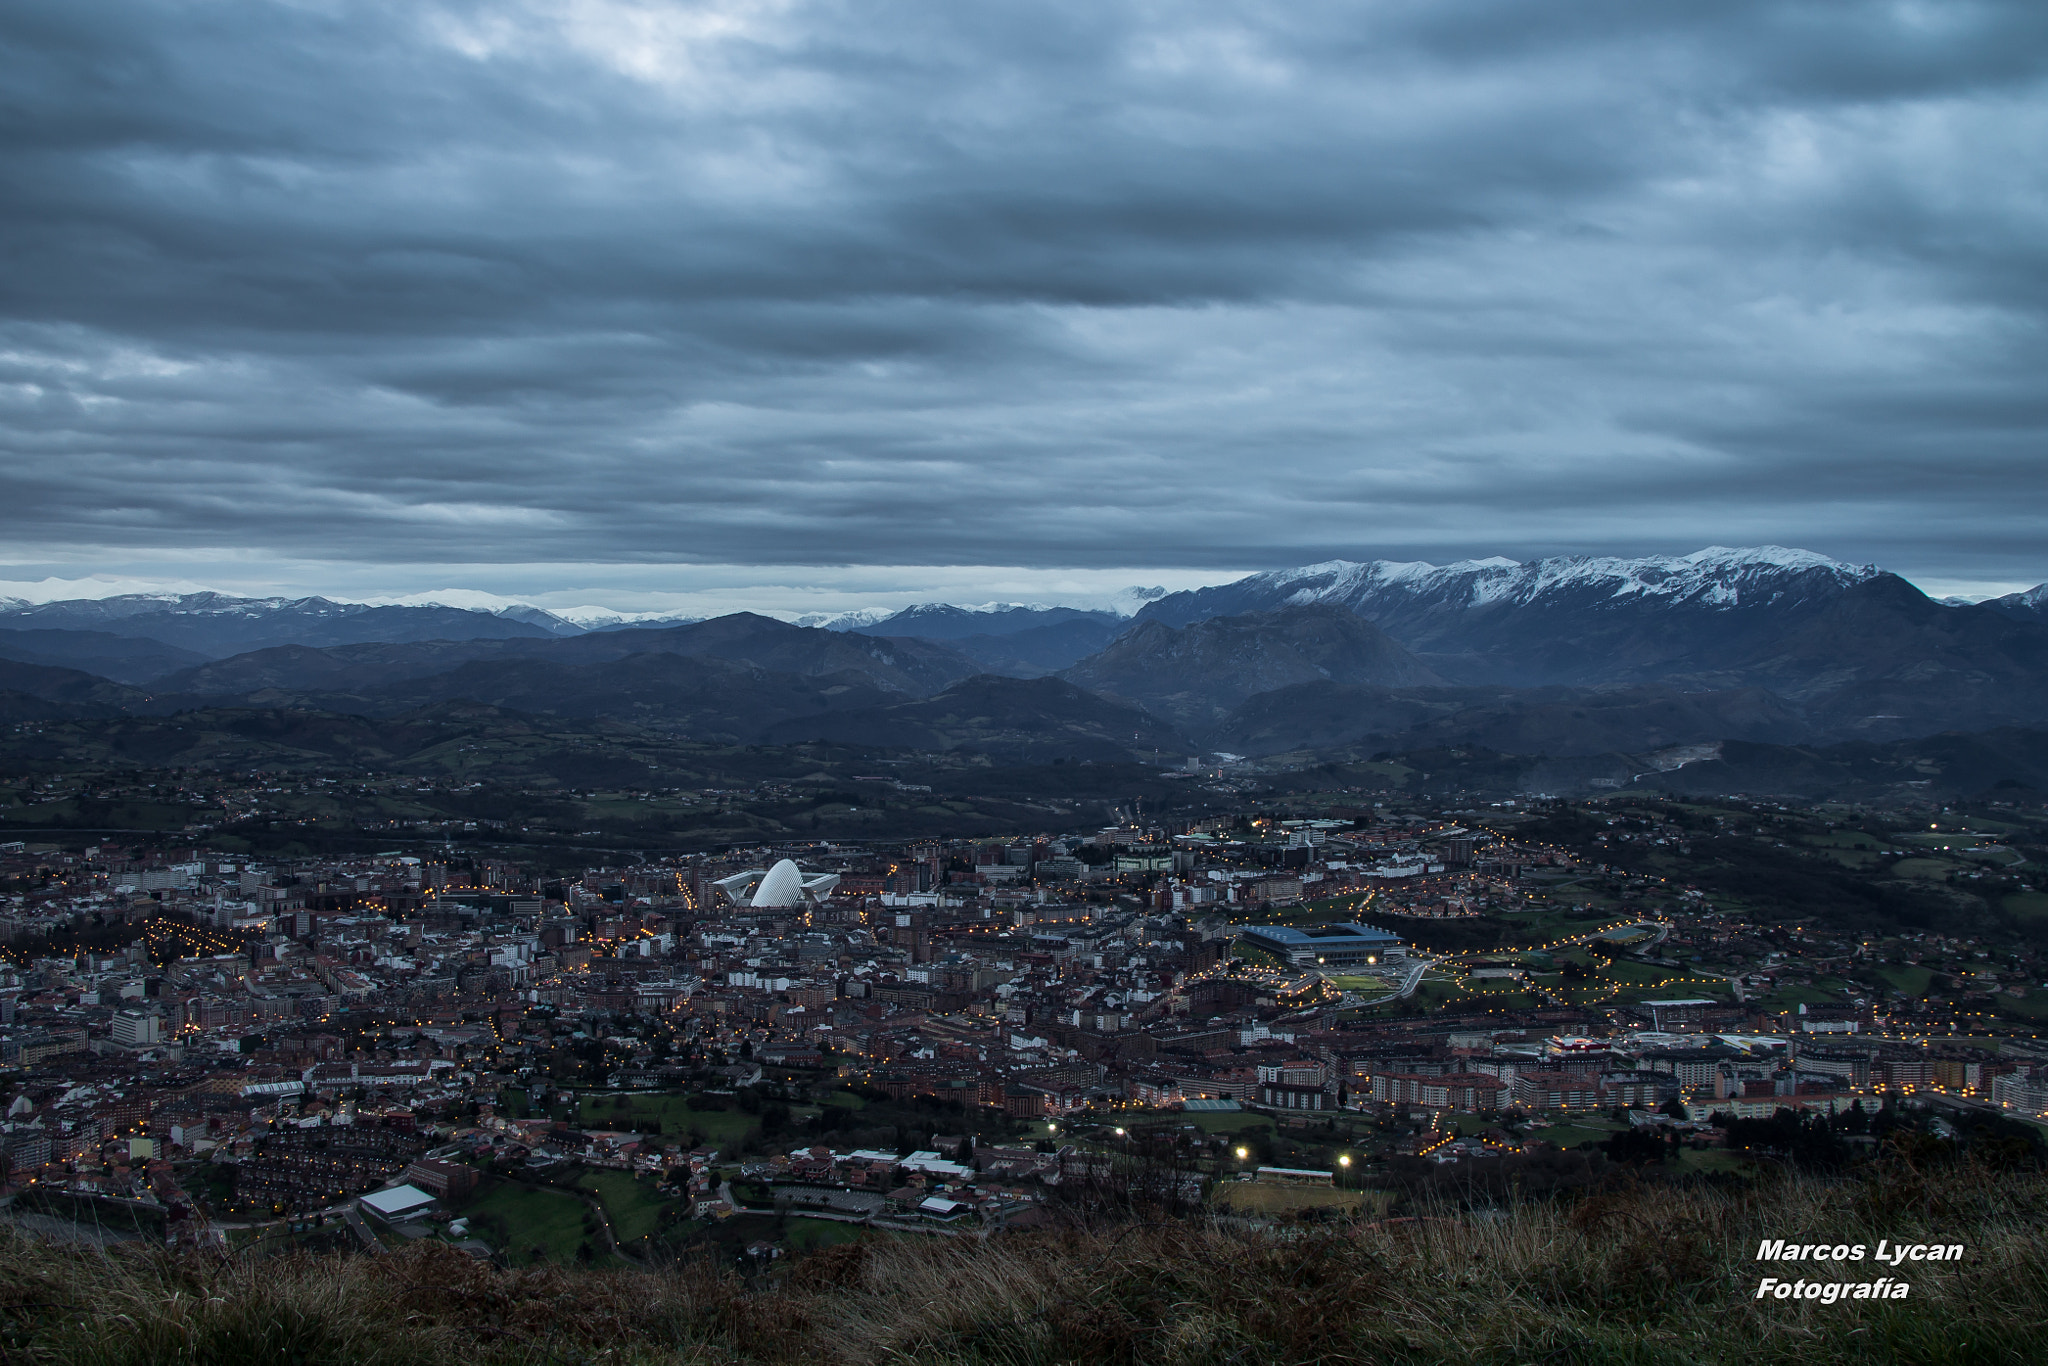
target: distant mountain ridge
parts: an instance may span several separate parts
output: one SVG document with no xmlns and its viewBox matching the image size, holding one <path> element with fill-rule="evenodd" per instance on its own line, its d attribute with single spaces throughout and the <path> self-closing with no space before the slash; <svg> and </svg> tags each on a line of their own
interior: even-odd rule
<svg viewBox="0 0 2048 1366">
<path fill-rule="evenodd" d="M 149 640 L 215 658 L 282 644 L 315 646 L 450 639 L 543 639 L 581 632 L 581 628 L 531 608 L 519 616 L 447 606 L 376 606 L 337 602 L 323 597 L 250 599 L 210 592 L 172 595 L 136 594 L 0 607 L 0 628 L 97 631 Z"/>
<path fill-rule="evenodd" d="M 1792 611 L 1884 574 L 1874 566 L 1848 564 L 1813 552 L 1768 546 L 1659 557 L 1564 557 L 1520 563 L 1500 557 L 1451 564 L 1335 561 L 1251 575 L 1229 584 L 1177 593 L 1149 587 L 1119 593 L 1113 610 L 999 601 L 967 606 L 932 601 L 893 611 L 873 609 L 798 617 L 793 624 L 839 632 L 953 642 L 993 671 L 1030 676 L 1071 666 L 1138 622 L 1154 619 L 1176 627 L 1214 617 L 1317 603 L 1337 603 L 1375 623 L 1448 675 L 1467 682 L 1571 683 L 1588 681 L 1540 655 L 1560 616 L 1678 620 L 1683 615 L 1690 633 L 1727 629 L 1699 623 Z M 0 630 L 88 631 L 154 641 L 160 651 L 94 650 L 49 638 L 44 652 L 17 638 L 10 655 L 59 664 L 116 669 L 130 682 L 189 663 L 179 651 L 216 659 L 280 645 L 327 646 L 441 640 L 562 638 L 699 624 L 701 617 L 584 607 L 557 612 L 480 593 L 426 594 L 378 606 L 314 596 L 247 598 L 212 592 L 144 593 L 34 603 L 0 597 Z M 2005 615 L 2036 621 L 2044 615 L 2044 587 L 1982 604 Z M 1664 660 L 1647 660 L 1658 676 L 1670 672 Z"/>
<path fill-rule="evenodd" d="M 0 720 L 138 716 L 201 708 L 315 709 L 378 716 L 468 703 L 566 719 L 620 719 L 741 743 L 816 738 L 884 747 L 972 751 L 993 757 L 1117 760 L 1197 751 L 1350 756 L 1458 743 L 1559 758 L 1720 741 L 1754 744 L 1877 743 L 1953 730 L 2048 724 L 2048 586 L 1974 605 L 1933 601 L 1898 575 L 1808 552 L 1768 546 L 1667 557 L 1468 561 L 1450 565 L 1331 561 L 1184 593 L 1134 592 L 1135 614 L 1028 603 L 932 604 L 790 622 L 748 612 L 686 623 L 576 610 L 577 621 L 479 594 L 451 603 L 344 604 L 323 598 L 237 598 L 215 593 L 145 594 L 32 605 L 0 602 Z"/>
<path fill-rule="evenodd" d="M 883 636 L 911 636 L 941 640 L 954 640 L 977 636 L 1003 636 L 1076 621 L 1098 622 L 1105 628 L 1120 628 L 1125 619 L 1112 612 L 1065 607 L 1018 604 L 994 604 L 979 608 L 964 608 L 941 603 L 919 604 L 866 623 L 848 625 L 842 629 Z"/>
<path fill-rule="evenodd" d="M 216 661 L 158 680 L 163 692 L 212 696 L 245 695 L 263 690 L 332 691 L 377 688 L 441 674 L 477 661 L 530 661 L 572 666 L 599 664 L 643 654 L 707 657 L 797 676 L 844 676 L 879 692 L 924 696 L 981 670 L 972 658 L 936 642 L 839 633 L 800 627 L 748 612 L 684 626 L 626 628 L 565 638 L 445 640 L 357 644 L 329 647 L 281 646 Z"/>
</svg>

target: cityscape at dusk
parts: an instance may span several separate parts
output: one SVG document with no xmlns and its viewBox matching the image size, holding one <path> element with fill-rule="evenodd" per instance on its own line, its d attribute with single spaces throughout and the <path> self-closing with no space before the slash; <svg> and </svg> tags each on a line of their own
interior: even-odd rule
<svg viewBox="0 0 2048 1366">
<path fill-rule="evenodd" d="M 2033 1363 L 2048 1310 L 2048 271 L 2048 9 L 2016 2 L 1445 3 L 833 5 L 806 0 L 16 0 L 0 23 L 0 1357 L 47 1366 L 558 1366 L 1586 1364 L 1718 1366 Z"/>
</svg>

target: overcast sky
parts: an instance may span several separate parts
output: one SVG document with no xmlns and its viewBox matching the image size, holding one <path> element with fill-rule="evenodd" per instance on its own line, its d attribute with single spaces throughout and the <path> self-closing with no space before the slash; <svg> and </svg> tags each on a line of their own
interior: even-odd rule
<svg viewBox="0 0 2048 1366">
<path fill-rule="evenodd" d="M 2048 3 L 1398 2 L 1270 4 L 733 3 L 9 0 L 0 10 L 0 580 L 94 575 L 358 597 L 457 587 L 557 603 L 828 606 L 932 597 L 1089 597 L 1136 581 L 1175 587 L 1321 559 L 1670 552 L 1772 541 L 1888 566 L 1937 591 L 1997 591 L 2048 579 Z"/>
</svg>

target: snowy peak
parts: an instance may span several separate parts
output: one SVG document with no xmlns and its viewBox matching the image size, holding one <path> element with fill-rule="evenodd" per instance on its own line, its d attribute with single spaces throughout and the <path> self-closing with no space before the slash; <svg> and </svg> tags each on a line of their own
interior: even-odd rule
<svg viewBox="0 0 2048 1366">
<path fill-rule="evenodd" d="M 1807 551 L 1767 546 L 1751 548 L 1710 547 L 1686 556 L 1627 559 L 1611 557 L 1563 557 L 1504 568 L 1488 568 L 1475 577 L 1474 600 L 1528 601 L 1559 591 L 1590 591 L 1616 598 L 1660 599 L 1715 608 L 1730 608 L 1762 600 L 1774 600 L 1789 592 L 1805 593 L 1834 591 L 1877 577 L 1881 572 L 1875 565 L 1853 565 Z"/>
<path fill-rule="evenodd" d="M 961 640 L 982 636 L 1010 636 L 1076 621 L 1096 621 L 1106 625 L 1122 621 L 1110 613 L 1032 603 L 997 602 L 963 607 L 940 603 L 919 604 L 870 622 L 843 628 L 880 636 L 912 636 L 936 640 Z"/>
<path fill-rule="evenodd" d="M 891 617 L 894 613 L 886 609 L 857 609 L 835 613 L 811 613 L 793 618 L 790 623 L 796 626 L 846 632 L 872 626 Z"/>
<path fill-rule="evenodd" d="M 1979 604 L 2013 617 L 2037 620 L 2048 619 L 2048 582 L 2029 589 L 1989 599 Z"/>
<path fill-rule="evenodd" d="M 1163 586 L 1132 586 L 1119 591 L 1113 595 L 1108 605 L 1108 610 L 1121 619 L 1132 617 L 1146 605 L 1166 596 L 1168 592 Z"/>
<path fill-rule="evenodd" d="M 704 620 L 702 616 L 662 611 L 623 612 L 587 604 L 580 607 L 556 609 L 549 614 L 581 631 L 609 631 L 623 629 L 688 625 Z"/>
</svg>

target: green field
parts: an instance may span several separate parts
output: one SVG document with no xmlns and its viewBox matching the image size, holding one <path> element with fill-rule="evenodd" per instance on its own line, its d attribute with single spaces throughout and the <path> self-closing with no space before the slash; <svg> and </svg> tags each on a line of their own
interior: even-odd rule
<svg viewBox="0 0 2048 1366">
<path fill-rule="evenodd" d="M 691 1110 L 683 1095 L 626 1095 L 595 1094 L 583 1096 L 578 1108 L 578 1122 L 588 1128 L 643 1131 L 649 1119 L 659 1122 L 661 1135 L 683 1141 L 693 1130 L 708 1144 L 730 1149 L 760 1124 L 758 1115 L 739 1110 Z M 792 1107 L 793 1120 L 817 1114 L 817 1107 Z M 622 1109 L 617 1102 L 622 1099 L 628 1103 Z"/>
<path fill-rule="evenodd" d="M 1794 1009 L 1801 1004 L 1828 1004 L 1839 1003 L 1840 994 L 1817 985 L 1809 987 L 1788 983 L 1779 987 L 1757 1003 L 1761 1008 L 1771 1011 L 1785 1011 Z"/>
<path fill-rule="evenodd" d="M 1896 863 L 1892 870 L 1893 876 L 1923 880 L 1942 881 L 1954 870 L 1955 865 L 1947 860 L 1928 858 L 1906 858 Z"/>
<path fill-rule="evenodd" d="M 882 1236 L 860 1225 L 841 1221 L 793 1216 L 789 1218 L 780 1240 L 790 1251 L 805 1251 L 857 1240 L 864 1236 Z"/>
<path fill-rule="evenodd" d="M 1277 955 L 1255 946 L 1245 939 L 1237 938 L 1232 941 L 1228 951 L 1231 957 L 1244 960 L 1247 964 L 1276 972 L 1288 972 L 1291 966 Z"/>
<path fill-rule="evenodd" d="M 1200 1112 L 1185 1115 L 1183 1122 L 1193 1124 L 1202 1132 L 1214 1135 L 1235 1135 L 1250 1130 L 1273 1129 L 1273 1120 L 1268 1115 L 1240 1111 L 1236 1112 Z"/>
<path fill-rule="evenodd" d="M 1986 848 L 1960 851 L 1963 857 L 1977 862 L 1994 866 L 2012 866 L 2021 862 L 2021 856 L 2011 849 L 2003 848 Z"/>
<path fill-rule="evenodd" d="M 1215 1187 L 1213 1202 L 1218 1208 L 1241 1214 L 1276 1215 L 1298 1210 L 1336 1208 L 1357 1212 L 1383 1213 L 1392 1196 L 1389 1192 L 1348 1190 L 1316 1186 L 1294 1186 L 1276 1183 L 1225 1181 Z"/>
<path fill-rule="evenodd" d="M 1363 995 L 1377 995 L 1393 989 L 1393 985 L 1380 977 L 1372 976 L 1343 974 L 1327 976 L 1327 980 L 1340 990 L 1353 992 Z"/>
<path fill-rule="evenodd" d="M 513 1180 L 487 1181 L 485 1189 L 466 1203 L 462 1214 L 484 1224 L 476 1232 L 495 1244 L 503 1240 L 505 1257 L 512 1265 L 528 1265 L 542 1260 L 566 1264 L 574 1261 L 578 1247 L 587 1240 L 596 1248 L 596 1240 L 585 1233 L 584 1222 L 590 1211 L 581 1199 L 565 1191 L 525 1186 Z"/>
<path fill-rule="evenodd" d="M 681 1203 L 677 1198 L 663 1194 L 652 1179 L 634 1177 L 624 1171 L 588 1171 L 576 1182 L 580 1188 L 596 1192 L 603 1204 L 615 1235 L 622 1245 L 630 1246 L 656 1231 L 661 1226 L 661 1215 L 666 1211 L 678 1209 Z"/>
<path fill-rule="evenodd" d="M 1899 991 L 1913 997 L 1923 996 L 1927 992 L 1933 976 L 1932 969 L 1919 966 L 1885 966 L 1874 969 L 1874 975 Z"/>
<path fill-rule="evenodd" d="M 1550 1143 L 1562 1148 L 1572 1148 L 1585 1141 L 1603 1142 L 1625 1126 L 1614 1122 L 1575 1114 L 1569 1122 L 1557 1123 L 1546 1129 L 1528 1131 L 1528 1137 Z"/>
<path fill-rule="evenodd" d="M 2026 920 L 2048 919 L 2048 893 L 2036 891 L 2006 895 L 2002 900 L 2002 907 L 2007 913 Z"/>
<path fill-rule="evenodd" d="M 2032 1020 L 2038 1020 L 2048 1016 L 2048 991 L 2037 987 L 2029 991 L 2025 998 L 2016 998 L 2001 994 L 1994 998 L 2001 1013 L 2013 1014 Z"/>
<path fill-rule="evenodd" d="M 1599 975 L 1611 981 L 1629 984 L 1648 984 L 1662 981 L 1680 971 L 1659 966 L 1620 959 L 1615 959 L 1600 968 Z"/>
</svg>

